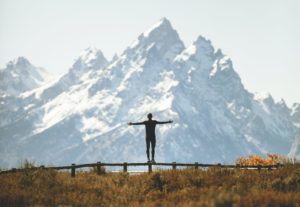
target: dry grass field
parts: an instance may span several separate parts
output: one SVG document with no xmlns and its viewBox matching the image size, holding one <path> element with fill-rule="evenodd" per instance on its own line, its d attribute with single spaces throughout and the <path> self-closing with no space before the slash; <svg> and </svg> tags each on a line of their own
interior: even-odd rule
<svg viewBox="0 0 300 207">
<path fill-rule="evenodd" d="M 233 169 L 210 168 L 205 170 L 201 169 L 167 170 L 155 171 L 151 173 L 144 173 L 137 175 L 131 175 L 127 173 L 106 173 L 100 176 L 92 169 L 88 172 L 77 172 L 75 178 L 71 178 L 69 172 L 60 172 L 52 170 L 31 170 L 23 172 L 9 173 L 0 175 L 1 190 L 0 193 L 0 207 L 8 206 L 12 207 L 27 206 L 59 206 L 63 207 L 72 206 L 114 206 L 118 207 L 123 206 L 196 206 L 219 207 L 244 206 L 245 207 L 261 207 L 268 206 L 272 207 L 283 206 L 289 207 L 294 206 L 300 206 L 300 169 L 299 165 L 290 165 L 288 164 L 278 169 L 272 170 L 255 170 Z"/>
</svg>

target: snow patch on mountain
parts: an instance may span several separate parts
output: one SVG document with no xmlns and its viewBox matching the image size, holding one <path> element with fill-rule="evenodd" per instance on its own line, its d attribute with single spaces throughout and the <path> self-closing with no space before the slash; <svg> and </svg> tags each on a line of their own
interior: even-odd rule
<svg viewBox="0 0 300 207">
<path fill-rule="evenodd" d="M 291 147 L 291 149 L 288 155 L 289 158 L 294 161 L 296 160 L 299 161 L 300 159 L 300 135 L 299 131 L 297 135 L 296 135 Z"/>
<path fill-rule="evenodd" d="M 300 160 L 300 104 L 298 103 L 294 103 L 292 106 L 291 111 L 290 109 L 290 114 L 294 125 L 297 129 L 296 130 L 296 134 L 290 151 L 288 155 L 288 157 L 292 159 L 293 160 Z"/>
<path fill-rule="evenodd" d="M 300 104 L 298 103 L 294 103 L 291 110 L 291 116 L 294 123 L 296 127 L 298 127 L 300 130 Z"/>
</svg>

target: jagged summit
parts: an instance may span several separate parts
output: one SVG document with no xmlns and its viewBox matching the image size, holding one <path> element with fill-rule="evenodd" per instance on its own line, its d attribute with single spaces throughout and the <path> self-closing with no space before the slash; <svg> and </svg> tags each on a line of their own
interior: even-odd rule
<svg viewBox="0 0 300 207">
<path fill-rule="evenodd" d="M 7 64 L 9 67 L 13 67 L 13 66 L 25 68 L 26 67 L 31 66 L 31 63 L 24 57 L 21 56 L 17 58 L 12 61 L 11 61 Z"/>
<path fill-rule="evenodd" d="M 212 47 L 212 44 L 210 40 L 201 35 L 199 35 L 197 39 L 193 42 L 193 46 L 194 45 L 198 47 L 205 47 L 209 46 Z"/>
<path fill-rule="evenodd" d="M 83 51 L 76 60 L 70 70 L 77 74 L 77 76 L 80 76 L 81 75 L 83 71 L 90 70 L 98 70 L 107 66 L 108 65 L 108 61 L 107 60 L 104 56 L 101 50 L 96 49 L 98 48 L 93 47 L 89 47 Z"/>
<path fill-rule="evenodd" d="M 22 57 L 17 58 L 8 62 L 5 68 L 0 70 L 0 92 L 15 96 L 17 96 L 26 91 L 36 88 L 44 83 L 49 81 L 53 77 L 43 69 L 35 66 L 30 63 L 26 58 Z"/>
<path fill-rule="evenodd" d="M 85 49 L 80 55 L 78 59 L 79 60 L 86 64 L 88 67 L 92 67 L 96 68 L 105 67 L 108 63 L 107 59 L 106 59 L 101 50 L 96 49 L 98 48 L 92 47 L 88 47 L 90 48 Z"/>
<path fill-rule="evenodd" d="M 150 29 L 143 33 L 144 37 L 148 37 L 155 34 L 152 33 L 156 33 L 160 32 L 163 34 L 161 35 L 166 35 L 167 33 L 175 31 L 172 26 L 170 22 L 167 18 L 164 17 L 162 18 L 150 28 Z"/>
<path fill-rule="evenodd" d="M 221 49 L 217 49 L 216 53 L 215 51 L 215 57 L 217 58 L 225 56 L 224 55 Z"/>
<path fill-rule="evenodd" d="M 197 53 L 195 54 L 197 57 L 197 59 L 201 59 L 203 55 L 209 56 L 213 56 L 214 54 L 214 48 L 211 43 L 211 41 L 207 39 L 202 36 L 199 36 L 193 43 L 193 45 L 196 49 Z"/>
<path fill-rule="evenodd" d="M 30 63 L 30 61 L 24 57 L 20 56 L 20 57 L 14 59 L 10 61 L 6 64 L 6 68 L 1 69 L 3 70 L 18 71 L 18 73 L 25 72 L 27 71 L 25 70 L 29 70 L 31 67 L 35 67 Z"/>
<path fill-rule="evenodd" d="M 134 41 L 132 45 L 125 51 L 125 54 L 133 54 L 137 53 L 142 54 L 147 51 L 151 51 L 151 53 L 157 53 L 162 59 L 170 61 L 174 59 L 176 55 L 178 55 L 185 47 L 176 30 L 174 30 L 170 22 L 165 18 L 163 18 L 155 24 L 148 30 L 140 35 L 139 35 L 138 39 Z"/>
<path fill-rule="evenodd" d="M 274 105 L 275 103 L 275 102 L 272 96 L 269 92 L 255 92 L 254 95 L 254 97 L 256 100 L 264 102 L 270 105 Z"/>
<path fill-rule="evenodd" d="M 96 55 L 98 52 L 103 53 L 95 47 L 93 46 L 89 46 L 91 47 L 88 47 L 80 53 L 79 57 L 77 57 L 82 59 L 85 60 L 89 61 L 87 60 L 89 59 L 91 55 Z"/>
<path fill-rule="evenodd" d="M 180 54 L 175 58 L 179 61 L 181 60 L 184 61 L 191 60 L 199 62 L 200 61 L 206 56 L 212 59 L 215 58 L 215 50 L 210 40 L 207 39 L 202 36 L 199 36 L 195 41 Z M 219 56 L 223 55 L 220 51 L 219 53 Z"/>
</svg>

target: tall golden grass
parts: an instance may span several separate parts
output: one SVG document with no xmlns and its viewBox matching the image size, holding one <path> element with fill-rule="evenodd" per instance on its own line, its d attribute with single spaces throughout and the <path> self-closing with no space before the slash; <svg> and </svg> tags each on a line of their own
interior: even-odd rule
<svg viewBox="0 0 300 207">
<path fill-rule="evenodd" d="M 136 207 L 141 206 L 186 206 L 227 207 L 263 207 L 267 206 L 274 207 L 284 206 L 289 207 L 300 207 L 300 167 L 297 165 L 286 165 L 276 170 L 264 170 L 222 169 L 217 167 L 205 169 L 163 170 L 136 175 L 130 175 L 126 173 L 111 173 L 107 172 L 99 177 L 94 170 L 87 172 L 82 171 L 77 173 L 75 178 L 71 178 L 69 172 L 61 172 L 50 170 L 29 170 L 24 172 L 20 172 L 0 175 L 0 182 L 1 186 L 0 195 L 0 207 L 8 206 L 12 207 L 16 206 L 58 206 L 63 207 L 76 206 L 109 206 L 113 207 L 132 206 Z"/>
</svg>

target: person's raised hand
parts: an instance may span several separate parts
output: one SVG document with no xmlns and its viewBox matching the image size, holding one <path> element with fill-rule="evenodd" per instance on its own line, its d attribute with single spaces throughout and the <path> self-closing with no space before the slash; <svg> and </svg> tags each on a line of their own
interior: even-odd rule
<svg viewBox="0 0 300 207">
<path fill-rule="evenodd" d="M 129 122 L 128 125 L 132 125 L 132 122 Z"/>
<path fill-rule="evenodd" d="M 169 120 L 169 123 L 173 123 L 173 120 Z"/>
</svg>

